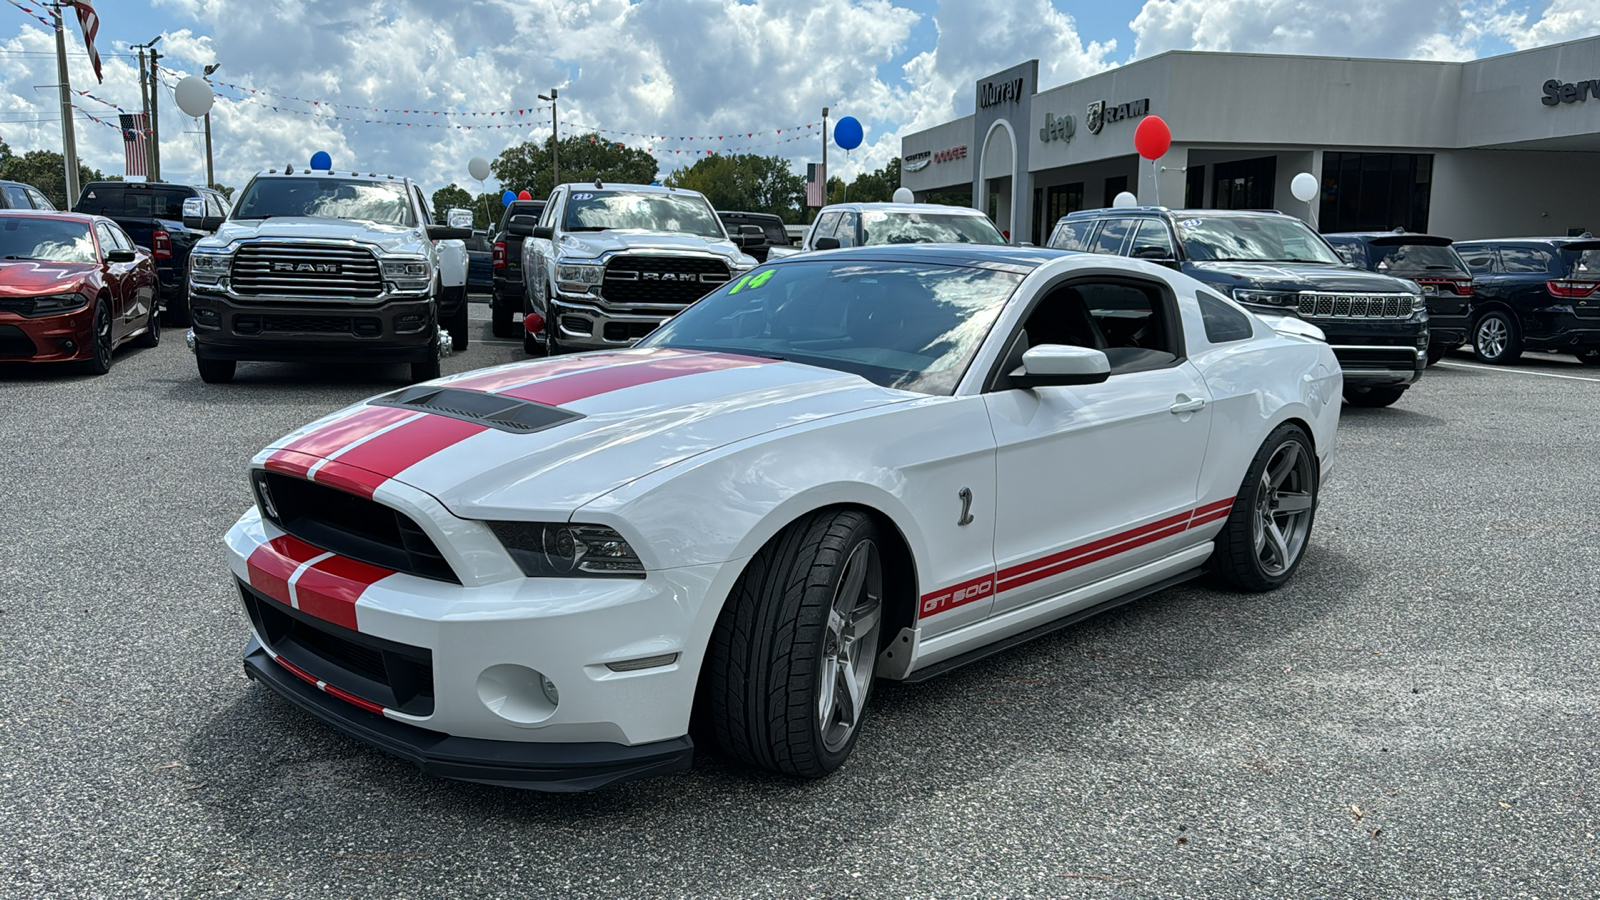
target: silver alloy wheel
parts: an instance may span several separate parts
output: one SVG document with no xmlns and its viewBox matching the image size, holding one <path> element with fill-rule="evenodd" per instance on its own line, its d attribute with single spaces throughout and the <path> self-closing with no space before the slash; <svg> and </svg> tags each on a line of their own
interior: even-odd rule
<svg viewBox="0 0 1600 900">
<path fill-rule="evenodd" d="M 1262 569 L 1268 576 L 1277 576 L 1290 569 L 1303 551 L 1309 533 L 1314 503 L 1312 461 L 1300 441 L 1291 439 L 1286 441 L 1276 449 L 1264 469 L 1256 493 L 1252 532 L 1254 551 Z"/>
<path fill-rule="evenodd" d="M 1490 316 L 1482 320 L 1478 326 L 1476 339 L 1478 352 L 1486 358 L 1496 359 L 1503 355 L 1509 341 L 1509 332 L 1504 320 L 1496 316 Z"/>
<path fill-rule="evenodd" d="M 865 700 L 874 675 L 882 610 L 882 574 L 878 553 L 872 540 L 862 540 L 852 549 L 843 569 L 827 618 L 817 683 L 817 720 L 823 744 L 831 754 L 847 745 L 861 718 Z"/>
</svg>

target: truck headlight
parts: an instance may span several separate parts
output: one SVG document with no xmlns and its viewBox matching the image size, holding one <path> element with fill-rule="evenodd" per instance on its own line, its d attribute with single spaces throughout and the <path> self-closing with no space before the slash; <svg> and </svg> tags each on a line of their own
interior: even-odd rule
<svg viewBox="0 0 1600 900">
<path fill-rule="evenodd" d="M 618 532 L 606 526 L 557 523 L 487 522 L 488 526 L 528 577 L 644 577 L 644 569 L 637 555 Z"/>
<path fill-rule="evenodd" d="M 427 260 L 415 259 L 392 259 L 382 261 L 380 265 L 383 279 L 393 283 L 398 290 L 426 290 L 432 282 L 432 266 Z"/>
<path fill-rule="evenodd" d="M 205 252 L 196 250 L 190 254 L 191 276 L 197 283 L 215 284 L 228 274 L 232 260 L 231 255 L 224 253 Z"/>
<path fill-rule="evenodd" d="M 581 293 L 601 284 L 604 277 L 604 266 L 594 264 L 558 263 L 556 270 L 556 280 L 559 288 Z"/>
<path fill-rule="evenodd" d="M 1284 307 L 1298 306 L 1299 295 L 1295 292 L 1234 289 L 1233 297 L 1237 303 Z"/>
</svg>

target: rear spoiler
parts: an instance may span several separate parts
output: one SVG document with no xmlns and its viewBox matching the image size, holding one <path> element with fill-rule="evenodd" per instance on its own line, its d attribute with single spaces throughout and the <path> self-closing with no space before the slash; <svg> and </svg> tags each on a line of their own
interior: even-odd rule
<svg viewBox="0 0 1600 900">
<path fill-rule="evenodd" d="M 1397 233 L 1370 238 L 1368 243 L 1375 246 L 1419 245 L 1424 246 L 1449 246 L 1453 244 L 1453 240 L 1447 237 L 1423 234 L 1405 233 Z"/>
<path fill-rule="evenodd" d="M 1581 240 L 1575 240 L 1561 244 L 1560 249 L 1578 252 L 1600 250 L 1600 239 L 1583 239 Z"/>
</svg>

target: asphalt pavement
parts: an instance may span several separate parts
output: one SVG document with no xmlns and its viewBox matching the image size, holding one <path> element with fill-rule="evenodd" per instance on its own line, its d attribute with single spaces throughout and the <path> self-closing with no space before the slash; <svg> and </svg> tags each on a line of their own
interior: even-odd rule
<svg viewBox="0 0 1600 900">
<path fill-rule="evenodd" d="M 242 364 L 235 385 L 203 385 L 176 331 L 157 349 L 120 352 L 108 377 L 0 366 L 0 897 L 324 897 L 1600 897 L 1600 690 L 1600 457 L 1595 444 L 1600 370 L 1539 353 L 1513 369 L 1480 367 L 1463 354 L 1436 367 L 1392 409 L 1344 409 L 1337 468 L 1326 486 L 1307 557 L 1295 580 L 1274 595 L 1239 597 L 1194 585 L 1171 590 L 919 686 L 882 685 L 852 760 L 830 779 L 806 783 L 755 772 L 703 753 L 692 772 L 571 797 L 444 782 L 336 733 L 243 678 L 239 659 L 247 631 L 223 558 L 220 536 L 249 503 L 245 463 L 268 440 L 341 405 L 404 384 L 405 369 Z M 487 309 L 474 306 L 474 345 L 445 364 L 447 373 L 522 358 L 518 342 L 488 343 Z"/>
</svg>

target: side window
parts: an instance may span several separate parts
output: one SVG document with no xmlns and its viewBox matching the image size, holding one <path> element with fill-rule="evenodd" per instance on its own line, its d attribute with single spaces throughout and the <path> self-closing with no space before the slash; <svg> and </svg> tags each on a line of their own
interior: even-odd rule
<svg viewBox="0 0 1600 900">
<path fill-rule="evenodd" d="M 121 249 L 107 225 L 103 223 L 96 223 L 95 229 L 102 256 L 107 253 L 114 250 Z"/>
<path fill-rule="evenodd" d="M 818 238 L 832 236 L 841 214 L 836 211 L 823 214 L 816 222 L 811 238 L 813 242 Z"/>
<path fill-rule="evenodd" d="M 857 224 L 858 218 L 855 212 L 843 212 L 834 235 L 841 240 L 841 246 L 854 246 L 857 242 Z"/>
<path fill-rule="evenodd" d="M 418 207 L 421 211 L 423 224 L 433 224 L 433 218 L 428 205 L 420 190 L 413 186 L 412 191 L 413 196 Z"/>
<path fill-rule="evenodd" d="M 540 227 L 553 227 L 556 219 L 556 213 L 562 198 L 558 195 L 553 195 L 542 211 L 540 219 L 538 223 Z"/>
<path fill-rule="evenodd" d="M 208 217 L 222 217 L 226 214 L 222 211 L 218 196 L 208 193 L 202 195 L 205 201 Z"/>
<path fill-rule="evenodd" d="M 35 209 L 54 211 L 56 209 L 51 202 L 38 191 L 27 187 L 26 192 Z"/>
<path fill-rule="evenodd" d="M 22 187 L 15 185 L 4 185 L 3 191 L 7 207 L 14 209 L 31 209 L 31 203 L 26 192 Z"/>
<path fill-rule="evenodd" d="M 1087 249 L 1089 237 L 1095 220 L 1077 220 L 1075 221 L 1064 221 L 1059 224 L 1050 239 L 1049 246 L 1056 249 L 1082 251 Z"/>
<path fill-rule="evenodd" d="M 1467 248 L 1459 248 L 1462 256 L 1472 274 L 1476 276 L 1494 275 L 1496 259 L 1494 247 L 1469 247 Z"/>
<path fill-rule="evenodd" d="M 1503 271 L 1508 274 L 1527 274 L 1532 273 L 1547 274 L 1550 270 L 1554 255 L 1543 249 L 1527 247 L 1500 247 L 1500 257 Z"/>
<path fill-rule="evenodd" d="M 1129 256 L 1147 259 L 1172 259 L 1176 256 L 1172 240 L 1166 223 L 1160 219 L 1146 219 L 1140 221 Z"/>
<path fill-rule="evenodd" d="M 1121 253 L 1124 241 L 1130 230 L 1133 223 L 1132 219 L 1107 219 L 1089 250 L 1095 253 L 1116 255 Z"/>
<path fill-rule="evenodd" d="M 1053 290 L 1040 301 L 1023 325 L 1029 347 L 1055 343 L 1099 349 L 1107 354 L 1112 376 L 1170 366 L 1180 358 L 1182 346 L 1165 289 L 1156 283 L 1130 279 L 1104 282 L 1079 282 Z"/>
<path fill-rule="evenodd" d="M 1195 293 L 1200 307 L 1204 329 L 1208 340 L 1215 345 L 1246 339 L 1254 335 L 1250 318 L 1244 313 L 1230 306 L 1221 296 L 1203 288 Z"/>
</svg>

